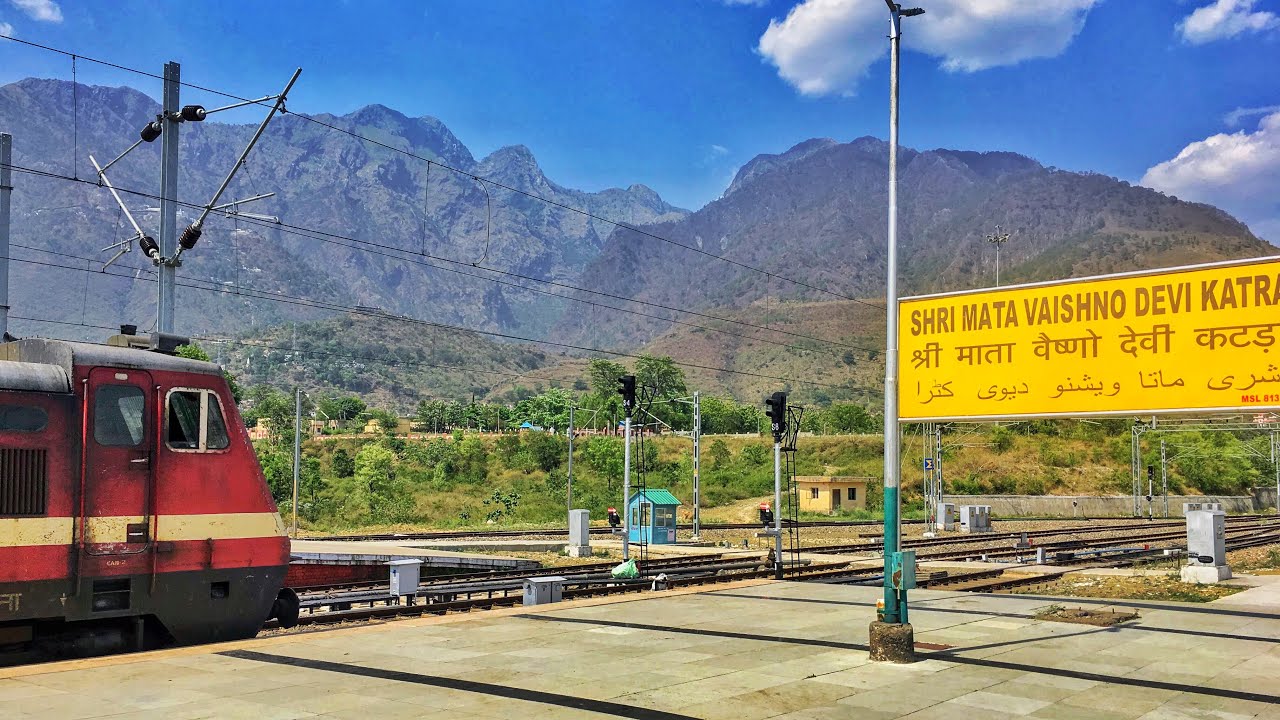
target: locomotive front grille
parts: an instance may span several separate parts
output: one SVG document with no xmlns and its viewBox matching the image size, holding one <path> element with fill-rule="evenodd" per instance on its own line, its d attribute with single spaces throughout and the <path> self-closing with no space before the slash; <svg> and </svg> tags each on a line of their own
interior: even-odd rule
<svg viewBox="0 0 1280 720">
<path fill-rule="evenodd" d="M 6 448 L 0 450 L 0 516 L 37 516 L 47 514 L 47 461 L 45 449 L 22 449 Z"/>
</svg>

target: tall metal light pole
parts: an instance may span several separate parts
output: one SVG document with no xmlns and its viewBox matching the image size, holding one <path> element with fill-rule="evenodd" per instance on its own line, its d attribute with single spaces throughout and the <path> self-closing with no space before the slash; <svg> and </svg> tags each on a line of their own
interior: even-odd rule
<svg viewBox="0 0 1280 720">
<path fill-rule="evenodd" d="M 569 522 L 572 523 L 572 475 L 573 453 L 574 427 L 574 408 L 571 404 L 569 417 L 568 436 L 568 453 L 567 476 L 566 501 Z"/>
<path fill-rule="evenodd" d="M 300 469 L 301 421 L 301 402 L 302 392 L 300 388 L 295 388 L 295 431 L 293 465 L 293 487 L 292 508 L 291 535 L 296 538 L 298 530 Z"/>
<path fill-rule="evenodd" d="M 693 404 L 694 409 L 693 432 L 693 534 L 692 539 L 697 542 L 700 538 L 700 447 L 701 425 L 700 402 L 700 392 L 695 390 Z"/>
<path fill-rule="evenodd" d="M 999 288 L 1000 282 L 1000 253 L 1002 245 L 1009 240 L 1010 234 L 1006 232 L 1002 232 L 1001 226 L 997 225 L 994 233 L 986 234 L 986 241 L 996 247 L 996 257 L 995 286 Z"/>
<path fill-rule="evenodd" d="M 898 392 L 898 323 L 899 305 L 897 269 L 897 166 L 899 111 L 899 75 L 901 18 L 919 15 L 925 11 L 918 8 L 904 9 L 892 0 L 886 0 L 891 16 L 890 51 L 891 56 L 888 210 L 886 334 L 884 484 L 884 546 L 886 569 L 884 575 L 884 625 L 906 625 L 906 633 L 897 632 L 880 634 L 876 625 L 872 629 L 872 657 L 876 659 L 878 646 L 882 642 L 899 647 L 902 653 L 880 653 L 883 659 L 895 659 L 895 654 L 901 654 L 903 659 L 911 658 L 913 650 L 907 616 L 907 597 L 900 573 L 892 571 L 890 565 L 901 560 L 900 453 L 901 429 L 899 423 Z"/>
</svg>

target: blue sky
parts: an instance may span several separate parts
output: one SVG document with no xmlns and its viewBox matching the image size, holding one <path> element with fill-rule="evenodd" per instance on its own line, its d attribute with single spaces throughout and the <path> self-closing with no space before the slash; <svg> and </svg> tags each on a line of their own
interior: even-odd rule
<svg viewBox="0 0 1280 720">
<path fill-rule="evenodd" d="M 296 65 L 305 69 L 289 105 L 296 111 L 344 113 L 376 101 L 407 113 L 440 117 L 478 157 L 510 143 L 528 145 L 553 181 L 589 190 L 644 182 L 675 204 L 694 209 L 719 196 L 739 166 L 760 152 L 779 152 L 807 138 L 887 135 L 887 14 L 881 0 L 670 0 L 663 2 L 524 0 L 155 3 L 0 0 L 0 32 L 158 73 L 170 58 L 183 64 L 184 79 L 241 94 L 273 93 Z M 1280 233 L 1280 0 L 922 0 L 928 14 L 904 22 L 902 142 L 913 147 L 1016 151 L 1061 168 L 1101 172 L 1225 207 L 1276 243 Z M 71 78 L 68 58 L 0 41 L 0 83 L 31 76 Z M 159 82 L 79 63 L 81 81 L 133 86 L 158 97 Z"/>
</svg>

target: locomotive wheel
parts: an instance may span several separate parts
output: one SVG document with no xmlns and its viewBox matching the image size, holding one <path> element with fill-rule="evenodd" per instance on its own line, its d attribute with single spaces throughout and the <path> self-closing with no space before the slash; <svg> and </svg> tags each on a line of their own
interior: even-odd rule
<svg viewBox="0 0 1280 720">
<path fill-rule="evenodd" d="M 291 628 L 297 625 L 300 612 L 300 600 L 296 592 L 289 588 L 282 588 L 278 593 L 272 607 L 271 617 L 277 620 L 281 628 Z"/>
</svg>

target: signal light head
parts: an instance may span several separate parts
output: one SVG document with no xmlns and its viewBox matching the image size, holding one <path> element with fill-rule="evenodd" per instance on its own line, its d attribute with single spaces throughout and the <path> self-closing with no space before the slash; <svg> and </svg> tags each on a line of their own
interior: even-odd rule
<svg viewBox="0 0 1280 720">
<path fill-rule="evenodd" d="M 618 392 L 623 398 L 623 406 L 628 416 L 630 416 L 635 406 L 636 396 L 636 377 L 633 375 L 625 375 L 618 378 L 619 383 Z"/>
<path fill-rule="evenodd" d="M 771 420 L 771 429 L 776 439 L 780 437 L 786 431 L 787 415 L 787 393 L 780 391 L 774 393 L 765 399 L 766 414 Z"/>
</svg>

